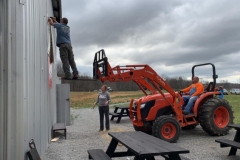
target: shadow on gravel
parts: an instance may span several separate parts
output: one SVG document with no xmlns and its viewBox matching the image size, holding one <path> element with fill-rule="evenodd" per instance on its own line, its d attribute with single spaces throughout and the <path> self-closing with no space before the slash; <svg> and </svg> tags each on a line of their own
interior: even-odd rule
<svg viewBox="0 0 240 160">
<path fill-rule="evenodd" d="M 117 119 L 116 117 L 115 119 L 110 121 L 110 123 L 111 123 L 115 125 L 129 124 L 132 124 L 131 120 L 129 118 L 125 117 L 123 117 L 120 122 L 121 123 L 116 123 Z"/>
</svg>

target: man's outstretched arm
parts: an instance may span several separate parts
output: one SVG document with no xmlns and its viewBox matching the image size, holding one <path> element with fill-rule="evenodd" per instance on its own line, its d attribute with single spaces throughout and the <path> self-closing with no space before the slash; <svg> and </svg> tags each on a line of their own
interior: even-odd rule
<svg viewBox="0 0 240 160">
<path fill-rule="evenodd" d="M 190 86 L 181 90 L 181 91 L 185 93 L 185 92 L 189 92 L 191 88 L 192 85 L 190 85 Z"/>
<path fill-rule="evenodd" d="M 59 23 L 55 20 L 57 19 L 48 18 L 48 21 L 51 26 L 54 26 L 54 23 Z"/>
</svg>

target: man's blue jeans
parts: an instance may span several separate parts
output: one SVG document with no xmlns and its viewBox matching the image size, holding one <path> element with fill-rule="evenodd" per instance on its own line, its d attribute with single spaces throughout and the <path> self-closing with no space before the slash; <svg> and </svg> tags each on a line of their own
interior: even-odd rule
<svg viewBox="0 0 240 160">
<path fill-rule="evenodd" d="M 190 113 L 194 105 L 194 102 L 197 100 L 198 96 L 192 96 L 194 97 L 187 96 L 183 96 L 184 103 L 185 109 L 183 110 L 187 113 Z"/>
<path fill-rule="evenodd" d="M 187 104 L 190 98 L 190 95 L 184 95 L 182 96 L 184 103 L 182 109 L 184 109 L 184 108 Z"/>
</svg>

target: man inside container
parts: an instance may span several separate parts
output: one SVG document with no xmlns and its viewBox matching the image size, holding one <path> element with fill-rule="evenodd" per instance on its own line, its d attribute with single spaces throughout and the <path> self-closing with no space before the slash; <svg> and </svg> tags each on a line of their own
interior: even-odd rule
<svg viewBox="0 0 240 160">
<path fill-rule="evenodd" d="M 48 20 L 50 24 L 51 25 L 55 27 L 57 31 L 57 42 L 56 42 L 60 52 L 60 56 L 63 66 L 63 68 L 65 75 L 62 79 L 69 79 L 67 80 L 74 79 L 78 79 L 78 71 L 76 67 L 76 64 L 74 60 L 74 55 L 72 49 L 70 35 L 70 27 L 66 24 L 68 24 L 68 20 L 69 19 L 65 18 L 60 19 L 60 23 L 57 22 L 55 18 L 49 18 Z M 70 66 L 71 66 L 73 73 L 73 78 L 70 71 Z"/>
<path fill-rule="evenodd" d="M 188 114 L 190 113 L 193 107 L 195 102 L 200 94 L 204 92 L 204 86 L 199 82 L 199 78 L 197 77 L 193 77 L 192 82 L 193 82 L 190 86 L 186 88 L 181 90 L 181 92 L 185 93 L 189 93 L 189 95 L 185 95 L 183 96 L 184 104 L 182 108 L 183 110 L 183 114 L 187 115 Z"/>
</svg>

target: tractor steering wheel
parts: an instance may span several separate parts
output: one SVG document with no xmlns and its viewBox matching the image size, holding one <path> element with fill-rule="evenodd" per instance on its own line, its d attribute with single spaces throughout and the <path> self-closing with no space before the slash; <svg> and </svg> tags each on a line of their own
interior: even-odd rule
<svg viewBox="0 0 240 160">
<path fill-rule="evenodd" d="M 179 93 L 182 98 L 183 92 L 182 91 L 177 92 Z"/>
</svg>

